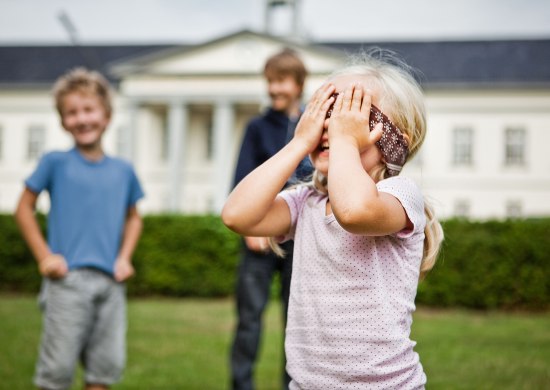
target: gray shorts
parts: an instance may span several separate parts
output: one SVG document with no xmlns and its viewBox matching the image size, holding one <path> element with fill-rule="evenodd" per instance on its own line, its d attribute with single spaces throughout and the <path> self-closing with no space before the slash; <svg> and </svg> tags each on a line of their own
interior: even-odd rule
<svg viewBox="0 0 550 390">
<path fill-rule="evenodd" d="M 85 383 L 111 385 L 119 380 L 126 362 L 126 296 L 125 285 L 117 282 L 106 274 L 92 269 L 78 269 L 70 271 L 66 277 L 58 280 L 44 279 L 40 297 L 40 301 L 43 311 L 43 326 L 40 349 L 34 380 L 35 386 L 48 389 L 67 389 L 71 386 L 77 362 L 80 360 L 84 368 Z"/>
</svg>

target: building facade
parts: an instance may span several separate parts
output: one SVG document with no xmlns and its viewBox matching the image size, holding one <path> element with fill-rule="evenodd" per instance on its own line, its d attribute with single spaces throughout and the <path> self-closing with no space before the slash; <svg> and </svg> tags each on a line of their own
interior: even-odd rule
<svg viewBox="0 0 550 390">
<path fill-rule="evenodd" d="M 46 47 L 35 49 L 0 47 L 0 211 L 13 212 L 25 178 L 34 168 L 40 155 L 46 151 L 70 148 L 70 139 L 64 134 L 54 109 L 50 90 L 52 81 L 65 70 L 78 65 L 87 65 L 85 59 L 94 58 L 98 68 L 111 78 L 115 86 L 115 111 L 111 126 L 104 137 L 106 152 L 132 160 L 144 187 L 147 198 L 139 205 L 144 213 L 219 213 L 230 188 L 239 147 L 246 122 L 268 104 L 262 70 L 266 57 L 288 46 L 299 52 L 309 71 L 304 96 L 306 100 L 331 72 L 343 64 L 347 55 L 372 46 L 389 47 L 423 73 L 419 78 L 426 92 L 428 135 L 420 154 L 406 166 L 403 174 L 411 176 L 418 182 L 442 218 L 457 216 L 479 219 L 550 216 L 550 154 L 545 150 L 550 144 L 550 65 L 550 42 L 433 42 L 366 44 L 317 44 L 294 41 L 249 31 L 242 31 L 200 45 L 168 47 L 80 48 L 80 56 L 74 54 L 75 48 Z M 46 61 L 40 50 L 60 54 Z M 41 196 L 40 209 L 48 208 L 47 196 Z M 504 55 L 512 59 L 505 65 L 497 66 Z"/>
</svg>

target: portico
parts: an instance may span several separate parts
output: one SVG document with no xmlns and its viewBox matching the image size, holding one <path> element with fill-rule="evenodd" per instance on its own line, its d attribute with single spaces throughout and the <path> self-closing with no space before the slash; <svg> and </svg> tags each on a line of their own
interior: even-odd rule
<svg viewBox="0 0 550 390">
<path fill-rule="evenodd" d="M 119 144 L 122 154 L 136 165 L 147 194 L 143 209 L 152 212 L 216 213 L 220 211 L 232 184 L 234 168 L 244 129 L 249 119 L 263 109 L 268 102 L 265 82 L 262 74 L 265 58 L 284 47 L 294 47 L 303 58 L 310 73 L 309 83 L 313 88 L 341 63 L 341 53 L 304 47 L 272 37 L 246 31 L 188 50 L 171 50 L 151 58 L 140 58 L 115 65 L 112 70 L 121 80 L 119 87 L 120 98 L 127 107 L 127 126 L 121 131 Z"/>
</svg>

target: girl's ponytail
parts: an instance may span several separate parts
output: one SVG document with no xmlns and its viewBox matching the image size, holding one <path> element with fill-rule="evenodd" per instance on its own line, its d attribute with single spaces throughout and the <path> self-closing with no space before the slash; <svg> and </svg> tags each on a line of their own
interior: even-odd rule
<svg viewBox="0 0 550 390">
<path fill-rule="evenodd" d="M 427 202 L 425 202 L 424 210 L 426 218 L 426 224 L 424 232 L 425 234 L 423 256 L 420 268 L 420 279 L 423 279 L 426 275 L 434 266 L 444 237 L 442 226 L 436 218 L 432 206 Z"/>
</svg>

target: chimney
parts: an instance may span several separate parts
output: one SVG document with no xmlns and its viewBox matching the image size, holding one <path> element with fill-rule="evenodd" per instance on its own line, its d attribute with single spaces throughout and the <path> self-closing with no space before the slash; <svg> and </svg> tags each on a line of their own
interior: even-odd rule
<svg viewBox="0 0 550 390">
<path fill-rule="evenodd" d="M 265 19 L 265 33 L 272 35 L 298 40 L 302 38 L 301 30 L 299 24 L 300 0 L 266 0 Z"/>
</svg>

